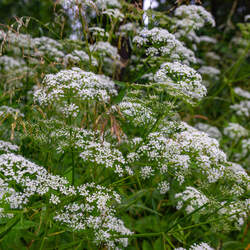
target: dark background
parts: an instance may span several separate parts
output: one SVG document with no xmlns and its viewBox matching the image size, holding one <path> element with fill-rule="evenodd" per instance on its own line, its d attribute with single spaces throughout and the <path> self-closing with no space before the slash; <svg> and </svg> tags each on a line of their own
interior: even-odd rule
<svg viewBox="0 0 250 250">
<path fill-rule="evenodd" d="M 211 11 L 216 20 L 217 26 L 222 29 L 225 28 L 225 24 L 227 23 L 229 16 L 232 22 L 233 23 L 240 22 L 244 22 L 244 16 L 250 13 L 250 0 L 190 0 L 166 0 L 166 3 L 160 4 L 158 10 L 169 10 L 175 6 L 182 3 L 194 3 L 199 4 L 200 1 L 204 7 L 210 11 Z M 19 17 L 24 16 L 31 16 L 35 17 L 45 23 L 53 21 L 53 16 L 55 4 L 56 1 L 50 0 L 0 0 L 0 23 L 8 24 L 13 21 L 15 16 Z M 127 0 L 127 2 L 134 3 L 138 6 L 142 6 L 142 0 L 137 1 L 131 0 Z"/>
</svg>

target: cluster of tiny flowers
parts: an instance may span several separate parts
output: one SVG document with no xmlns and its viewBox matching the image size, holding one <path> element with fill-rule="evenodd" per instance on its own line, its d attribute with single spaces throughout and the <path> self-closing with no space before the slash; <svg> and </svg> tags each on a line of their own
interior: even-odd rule
<svg viewBox="0 0 250 250">
<path fill-rule="evenodd" d="M 16 117 L 21 116 L 19 117 L 24 117 L 24 114 L 19 111 L 21 110 L 17 109 L 7 106 L 3 105 L 5 106 L 0 106 L 0 117 L 5 116 L 9 116 Z"/>
<path fill-rule="evenodd" d="M 140 172 L 142 179 L 146 179 L 154 175 L 154 171 L 152 167 L 148 166 L 145 166 L 141 168 Z"/>
<path fill-rule="evenodd" d="M 0 56 L 0 77 L 2 78 L 4 87 L 6 90 L 9 89 L 22 88 L 23 86 L 22 79 L 26 79 L 28 75 L 32 77 L 33 73 L 24 60 L 18 57 L 12 57 L 4 55 L 5 56 Z"/>
<path fill-rule="evenodd" d="M 206 132 L 209 136 L 218 140 L 221 139 L 222 135 L 218 128 L 214 126 L 208 125 L 210 124 L 201 123 L 197 123 L 196 125 L 195 123 L 195 128 L 196 128 L 201 131 Z"/>
<path fill-rule="evenodd" d="M 90 46 L 90 50 L 93 52 L 98 52 L 101 57 L 105 56 L 109 56 L 110 57 L 114 60 L 119 60 L 120 56 L 119 56 L 117 48 L 113 46 L 108 42 L 103 42 L 102 41 L 95 43 L 96 44 Z"/>
<path fill-rule="evenodd" d="M 250 138 L 242 140 L 242 155 L 244 156 L 249 155 L 250 151 Z"/>
<path fill-rule="evenodd" d="M 98 8 L 104 10 L 104 9 L 113 8 L 119 8 L 117 9 L 121 8 L 121 5 L 118 0 L 97 0 L 95 1 Z"/>
<path fill-rule="evenodd" d="M 19 147 L 16 145 L 12 144 L 12 143 L 0 140 L 0 152 L 7 152 L 5 153 L 15 152 L 19 150 Z"/>
<path fill-rule="evenodd" d="M 214 248 L 210 247 L 207 243 L 203 242 L 201 243 L 196 243 L 192 245 L 187 249 L 189 250 L 214 250 Z M 186 248 L 178 247 L 180 248 L 176 248 L 173 250 L 187 250 Z"/>
<path fill-rule="evenodd" d="M 89 58 L 89 56 L 85 51 L 81 50 L 74 50 L 73 52 L 66 55 L 63 60 L 64 62 L 64 64 L 68 65 L 70 62 L 77 63 L 81 62 L 89 64 L 90 63 Z M 98 63 L 95 57 L 91 57 L 91 64 L 94 66 L 98 66 Z"/>
<path fill-rule="evenodd" d="M 173 34 L 179 39 L 180 39 L 184 37 L 190 41 L 193 41 L 195 46 L 197 44 L 200 42 L 199 36 L 197 36 L 193 28 L 195 28 L 194 22 L 193 20 L 189 20 L 185 18 L 180 20 L 175 20 L 175 23 L 174 28 L 178 30 Z"/>
<path fill-rule="evenodd" d="M 174 197 L 178 200 L 176 208 L 179 210 L 180 209 L 185 205 L 188 204 L 185 209 L 186 213 L 190 213 L 208 203 L 209 201 L 209 199 L 203 194 L 199 191 L 193 187 L 189 187 L 191 186 L 187 187 L 186 188 L 182 193 L 177 193 Z"/>
<path fill-rule="evenodd" d="M 76 201 L 64 206 L 61 210 L 56 213 L 54 220 L 66 225 L 74 231 L 78 231 L 92 229 L 94 232 L 94 242 L 99 243 L 104 242 L 106 246 L 110 249 L 115 248 L 117 244 L 125 248 L 128 244 L 128 238 L 122 238 L 112 239 L 114 235 L 125 235 L 129 236 L 133 233 L 125 227 L 123 221 L 115 217 L 115 210 L 109 205 L 111 201 L 118 203 L 120 203 L 120 196 L 116 193 L 105 187 L 91 183 L 77 186 L 76 190 L 79 197 L 79 201 Z"/>
<path fill-rule="evenodd" d="M 99 38 L 99 37 L 102 38 L 108 38 L 109 36 L 108 32 L 106 32 L 103 28 L 97 27 L 90 27 L 89 30 L 92 35 L 93 36 Z"/>
<path fill-rule="evenodd" d="M 51 38 L 43 36 L 43 37 L 32 38 L 32 37 L 28 35 L 15 33 L 10 31 L 6 33 L 5 34 L 2 30 L 2 37 L 3 35 L 5 41 L 7 42 L 15 48 L 20 48 L 19 54 L 31 55 L 33 57 L 42 58 L 40 57 L 46 56 L 53 57 L 56 61 L 61 60 L 64 56 L 64 52 L 62 51 L 63 47 L 59 42 Z"/>
<path fill-rule="evenodd" d="M 121 21 L 124 19 L 124 15 L 117 9 L 108 9 L 104 11 L 103 10 L 102 14 L 105 14 L 109 16 L 111 20 L 112 19 L 113 19 Z"/>
<path fill-rule="evenodd" d="M 235 90 L 234 91 L 237 95 L 247 99 L 250 99 L 250 92 L 242 89 L 243 88 L 237 87 L 233 89 Z"/>
<path fill-rule="evenodd" d="M 47 74 L 43 81 L 43 86 L 34 92 L 34 100 L 38 102 L 43 105 L 47 105 L 52 104 L 56 102 L 61 102 L 68 101 L 69 99 L 73 100 L 84 101 L 92 101 L 96 100 L 100 102 L 107 102 L 110 100 L 110 96 L 118 94 L 117 93 L 114 82 L 110 80 L 106 77 L 102 75 L 97 75 L 91 72 L 86 72 L 78 68 L 73 68 L 70 70 L 63 70 L 55 74 Z"/>
<path fill-rule="evenodd" d="M 69 104 L 65 103 L 62 107 L 59 108 L 60 110 L 66 118 L 73 117 L 73 118 L 77 117 L 77 116 L 79 113 L 79 107 L 73 103 Z"/>
<path fill-rule="evenodd" d="M 12 45 L 16 45 L 18 47 L 24 48 L 28 48 L 34 46 L 34 44 L 31 36 L 30 35 L 22 34 L 15 33 L 10 31 L 6 32 L 5 32 L 2 30 L 0 30 L 0 40 L 3 40 L 7 42 Z"/>
<path fill-rule="evenodd" d="M 94 12 L 97 12 L 106 10 L 110 8 L 120 8 L 121 6 L 121 4 L 116 0 L 60 0 L 59 2 L 67 12 L 69 16 L 70 15 L 75 15 L 80 11 L 82 11 L 82 12 L 86 11 L 87 8 L 90 7 L 93 12 L 92 11 L 92 16 L 95 16 Z M 79 7 L 81 7 L 81 8 L 79 11 Z"/>
<path fill-rule="evenodd" d="M 95 7 L 96 7 L 95 2 L 96 1 L 88 0 L 60 0 L 59 2 L 63 7 L 67 9 L 69 8 L 73 8 L 77 6 L 82 5 L 82 7 L 90 6 Z"/>
<path fill-rule="evenodd" d="M 201 100 L 206 94 L 206 88 L 202 84 L 202 79 L 199 73 L 198 73 L 193 69 L 186 65 L 183 65 L 178 62 L 172 63 L 164 63 L 161 67 L 156 73 L 154 77 L 155 82 L 163 84 L 169 90 L 169 94 L 175 96 L 179 96 L 188 102 L 192 103 L 196 100 Z"/>
<path fill-rule="evenodd" d="M 214 76 L 220 75 L 220 70 L 217 69 L 217 68 L 210 66 L 203 66 L 198 69 L 198 70 L 201 74 L 208 75 L 213 77 Z"/>
<path fill-rule="evenodd" d="M 74 197 L 75 202 L 64 205 L 63 209 L 57 211 L 54 220 L 66 225 L 74 231 L 79 231 L 89 229 L 94 231 L 94 241 L 99 244 L 103 242 L 110 247 L 115 247 L 116 244 L 122 244 L 124 247 L 127 246 L 127 239 L 111 239 L 113 235 L 131 235 L 132 233 L 126 228 L 121 220 L 115 217 L 115 210 L 109 205 L 112 200 L 116 202 L 120 203 L 120 198 L 118 194 L 105 187 L 100 186 L 93 183 L 86 184 L 76 187 L 70 186 L 67 180 L 59 176 L 50 174 L 43 168 L 26 159 L 21 156 L 10 153 L 0 155 L 0 172 L 4 179 L 0 178 L 1 201 L 1 205 L 7 204 L 12 209 L 22 209 L 30 203 L 33 196 L 50 196 L 49 201 L 51 205 L 58 205 L 64 197 Z M 5 214 L 2 208 L 0 213 Z M 17 190 L 14 189 L 18 186 Z M 1 198 L 4 196 L 4 200 Z"/>
<path fill-rule="evenodd" d="M 198 29 L 204 26 L 206 24 L 204 23 L 209 23 L 210 25 L 215 26 L 215 22 L 211 14 L 212 13 L 210 13 L 203 8 L 205 7 L 194 5 L 182 5 L 176 9 L 174 15 L 175 13 L 175 16 L 180 18 L 184 18 L 184 22 L 188 23 L 187 24 L 187 26 L 191 26 L 193 30 L 194 29 Z"/>
<path fill-rule="evenodd" d="M 234 89 L 235 94 L 247 100 L 243 100 L 238 103 L 231 105 L 230 107 L 236 114 L 236 115 L 247 118 L 250 117 L 250 92 L 242 89 L 243 88 L 237 87 Z"/>
<path fill-rule="evenodd" d="M 114 111 L 115 110 L 119 109 L 124 117 L 132 122 L 134 126 L 144 126 L 150 124 L 152 124 L 155 120 L 153 113 L 150 109 L 141 103 L 140 100 L 138 100 L 134 98 L 133 98 L 128 97 L 124 98 L 122 102 L 119 103 L 118 107 L 113 106 Z"/>
<path fill-rule="evenodd" d="M 174 20 L 174 24 L 175 36 L 178 38 L 183 38 L 188 39 L 188 40 L 193 42 L 193 47 L 196 51 L 196 44 L 201 42 L 201 41 L 200 37 L 196 35 L 195 31 L 201 28 L 207 23 L 212 24 L 210 25 L 215 26 L 215 22 L 211 14 L 205 10 L 202 6 L 190 5 L 189 6 L 185 5 L 182 5 L 176 9 L 174 14 L 177 18 Z"/>
<path fill-rule="evenodd" d="M 248 130 L 247 130 L 243 127 L 240 125 L 236 123 L 229 123 L 227 127 L 225 127 L 223 131 L 224 135 L 225 135 L 232 139 L 239 139 L 239 138 L 248 136 Z"/>
<path fill-rule="evenodd" d="M 167 178 L 168 174 L 172 172 L 175 173 L 174 177 L 181 186 L 191 175 L 197 175 L 198 171 L 206 180 L 206 184 L 214 183 L 223 178 L 225 174 L 225 166 L 222 164 L 226 164 L 226 156 L 224 152 L 219 149 L 219 144 L 217 140 L 209 137 L 206 133 L 198 131 L 198 130 L 184 123 L 174 126 L 171 123 L 167 125 L 159 132 L 150 133 L 145 142 L 140 143 L 139 147 L 135 146 L 136 152 L 130 152 L 127 156 L 127 161 L 135 166 L 137 162 L 145 162 L 145 159 L 152 164 L 152 169 L 151 174 L 149 177 L 157 175 L 157 172 L 161 174 L 162 178 Z M 195 171 L 193 166 L 194 162 L 196 166 Z"/>
<path fill-rule="evenodd" d="M 119 27 L 119 33 L 117 34 L 125 35 L 130 32 L 136 33 L 134 32 L 136 32 L 136 28 L 137 28 L 135 23 L 129 23 L 131 22 L 124 24 Z"/>
<path fill-rule="evenodd" d="M 250 101 L 244 100 L 240 102 L 241 103 L 235 104 L 230 106 L 231 109 L 235 111 L 238 116 L 249 117 L 250 117 Z"/>
<path fill-rule="evenodd" d="M 6 56 L 0 56 L 0 73 L 1 71 L 8 72 L 12 71 L 18 68 L 22 68 L 26 65 L 24 61 L 25 60 L 23 60 L 19 58 L 16 59 L 12 57 Z"/>
<path fill-rule="evenodd" d="M 235 227 L 238 228 L 242 227 L 248 215 L 250 208 L 250 199 L 247 199 L 243 201 L 235 201 L 226 206 L 222 207 L 218 212 L 220 215 L 224 215 L 229 216 L 228 219 L 230 222 L 234 222 Z M 225 200 L 225 202 L 221 202 L 221 206 L 222 206 L 227 203 L 226 202 Z"/>
<path fill-rule="evenodd" d="M 217 42 L 217 40 L 215 38 L 207 36 L 200 36 L 199 39 L 200 43 L 205 42 L 203 43 L 207 43 L 216 44 Z"/>
<path fill-rule="evenodd" d="M 10 183 L 14 182 L 22 187 L 22 191 L 14 191 L 15 184 L 11 189 L 9 193 L 4 200 L 4 202 L 8 203 L 11 209 L 22 208 L 29 203 L 30 197 L 36 195 L 44 195 L 51 190 L 53 190 L 65 195 L 71 195 L 75 193 L 72 187 L 67 186 L 68 183 L 67 180 L 61 177 L 52 175 L 48 173 L 45 169 L 41 167 L 19 155 L 16 155 L 12 153 L 9 153 L 0 155 L 0 169 L 1 173 L 4 177 L 3 181 L 6 183 Z"/>
<path fill-rule="evenodd" d="M 166 56 L 171 59 L 175 61 L 181 61 L 186 64 L 192 63 L 196 63 L 196 59 L 194 53 L 183 45 L 174 35 L 170 33 L 166 30 L 161 28 L 154 28 L 150 30 L 145 28 L 138 32 L 137 36 L 134 37 L 133 42 L 142 47 L 146 48 L 146 55 L 155 56 Z"/>
<path fill-rule="evenodd" d="M 50 137 L 57 141 L 58 141 L 57 152 L 61 154 L 65 153 L 73 147 L 76 152 L 79 152 L 79 156 L 85 164 L 93 165 L 93 167 L 99 166 L 104 168 L 111 169 L 120 176 L 124 176 L 126 174 L 133 174 L 132 170 L 128 166 L 121 152 L 117 149 L 110 143 L 106 141 L 101 139 L 99 135 L 93 131 L 88 130 L 69 127 L 69 128 L 65 127 L 62 129 L 55 129 Z"/>
<path fill-rule="evenodd" d="M 201 243 L 197 244 L 199 243 L 193 244 L 190 248 L 190 250 L 214 250 L 214 248 L 210 247 L 207 243 L 203 242 Z"/>
<path fill-rule="evenodd" d="M 207 58 L 217 61 L 221 60 L 221 57 L 217 54 L 215 52 L 209 51 L 211 52 L 207 52 L 206 55 Z"/>
<path fill-rule="evenodd" d="M 126 162 L 121 152 L 117 149 L 113 148 L 111 143 L 105 141 L 103 142 L 97 142 L 94 141 L 86 143 L 86 146 L 82 148 L 83 152 L 79 154 L 81 159 L 82 158 L 84 162 L 91 162 L 101 166 L 105 166 L 103 167 L 113 169 L 115 170 L 113 171 L 121 177 L 126 173 L 131 174 L 133 174 L 133 172 L 126 164 Z"/>
<path fill-rule="evenodd" d="M 241 184 L 245 184 L 249 189 L 249 184 L 250 178 L 247 173 L 245 169 L 239 164 L 231 162 L 229 162 L 228 169 L 229 171 L 230 169 L 231 173 L 228 173 L 233 177 L 236 182 L 236 183 Z"/>
<path fill-rule="evenodd" d="M 159 183 L 157 189 L 159 190 L 160 194 L 165 194 L 169 191 L 170 187 L 170 185 L 167 181 L 163 181 Z"/>
<path fill-rule="evenodd" d="M 198 131 L 198 130 L 184 123 L 183 124 L 186 128 L 183 132 L 175 134 L 178 141 L 182 145 L 183 149 L 188 151 L 191 152 L 200 152 L 200 155 L 206 154 L 206 155 L 211 158 L 209 159 L 216 164 L 226 162 L 226 156 L 224 152 L 219 148 L 219 143 L 216 139 L 212 138 L 209 137 L 206 133 Z"/>
</svg>

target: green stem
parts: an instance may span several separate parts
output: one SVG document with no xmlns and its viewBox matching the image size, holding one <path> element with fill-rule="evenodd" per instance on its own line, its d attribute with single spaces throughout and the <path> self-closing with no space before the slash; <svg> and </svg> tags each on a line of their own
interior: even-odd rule
<svg viewBox="0 0 250 250">
<path fill-rule="evenodd" d="M 75 168 L 74 153 L 74 148 L 71 148 L 71 152 L 72 162 L 72 184 L 74 187 L 75 181 Z"/>
<path fill-rule="evenodd" d="M 82 14 L 81 9 L 82 9 L 82 5 L 80 3 L 78 7 L 79 11 L 79 14 L 82 26 L 82 28 L 86 44 L 87 51 L 89 58 L 90 69 L 91 67 L 92 69 L 92 60 L 91 53 L 88 40 L 88 33 L 86 27 L 86 23 L 87 25 L 85 18 Z"/>
</svg>

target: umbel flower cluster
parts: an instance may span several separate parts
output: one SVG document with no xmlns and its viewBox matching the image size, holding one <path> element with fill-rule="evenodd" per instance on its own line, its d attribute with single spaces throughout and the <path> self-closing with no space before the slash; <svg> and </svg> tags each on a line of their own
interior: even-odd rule
<svg viewBox="0 0 250 250">
<path fill-rule="evenodd" d="M 193 69 L 188 66 L 182 64 L 178 62 L 172 63 L 164 63 L 159 70 L 155 73 L 154 79 L 157 83 L 165 85 L 168 90 L 170 95 L 177 96 L 181 97 L 188 102 L 192 102 L 192 100 L 201 100 L 206 94 L 206 88 L 201 83 L 202 79 L 199 73 L 198 73 Z"/>
<path fill-rule="evenodd" d="M 0 75 L 4 81 L 0 87 L 6 101 L 0 107 L 0 211 L 0 217 L 6 227 L 4 234 L 21 228 L 36 239 L 41 236 L 43 240 L 33 240 L 25 247 L 54 247 L 54 240 L 62 247 L 61 242 L 66 242 L 69 247 L 111 249 L 124 249 L 130 244 L 148 245 L 140 237 L 156 237 L 173 249 L 216 249 L 218 245 L 210 239 L 220 239 L 221 233 L 228 234 L 233 230 L 241 230 L 245 225 L 249 211 L 249 176 L 244 166 L 232 161 L 247 159 L 249 151 L 249 130 L 235 122 L 228 122 L 222 132 L 215 126 L 200 122 L 194 126 L 190 121 L 208 92 L 203 80 L 207 74 L 214 80 L 220 79 L 220 71 L 198 58 L 197 48 L 201 42 L 214 43 L 213 38 L 199 37 L 196 32 L 207 24 L 215 25 L 213 18 L 203 7 L 194 5 L 181 5 L 173 12 L 174 18 L 168 25 L 156 22 L 146 27 L 142 21 L 143 12 L 123 1 L 90 0 L 64 0 L 57 2 L 68 17 L 73 29 L 70 38 L 80 36 L 78 41 L 63 39 L 58 40 L 47 37 L 35 37 L 17 32 L 12 28 L 0 32 L 0 38 L 4 54 L 0 59 Z M 234 91 L 241 102 L 230 105 L 232 111 L 244 121 L 249 117 L 249 92 L 236 87 Z M 197 238 L 196 231 L 191 231 L 184 237 L 185 230 L 197 227 L 203 234 Z M 218 56 L 210 51 L 208 61 L 218 61 Z M 211 237 L 204 237 L 206 230 L 205 224 L 211 229 Z M 28 242 L 26 235 L 20 237 L 20 242 Z M 241 152 L 234 152 L 234 145 L 241 147 Z M 190 47 L 190 40 L 194 42 Z"/>
<path fill-rule="evenodd" d="M 183 45 L 174 35 L 170 33 L 166 30 L 161 28 L 154 28 L 150 30 L 144 28 L 139 32 L 137 36 L 134 37 L 133 41 L 138 45 L 144 48 L 146 55 L 151 57 L 156 56 L 167 57 L 175 61 L 180 61 L 186 64 L 195 63 L 196 61 L 194 53 Z"/>
<path fill-rule="evenodd" d="M 32 200 L 40 198 L 48 201 L 48 206 L 43 208 L 53 211 L 53 207 L 63 204 L 62 209 L 55 212 L 53 216 L 50 213 L 54 220 L 66 225 L 74 231 L 94 230 L 94 240 L 96 243 L 101 242 L 106 242 L 108 247 L 115 247 L 115 242 L 127 247 L 127 238 L 112 240 L 111 237 L 114 233 L 126 235 L 131 235 L 131 231 L 126 228 L 121 220 L 115 217 L 115 211 L 111 203 L 120 203 L 120 196 L 116 193 L 102 186 L 91 183 L 86 183 L 76 188 L 70 185 L 66 179 L 56 175 L 49 174 L 45 168 L 41 167 L 19 155 L 9 153 L 0 155 L 1 176 L 5 177 L 0 179 L 1 199 L 1 210 L 0 217 L 13 217 L 13 213 L 5 213 L 5 211 L 28 208 Z M 16 149 L 15 145 L 7 144 L 6 151 L 10 149 Z"/>
</svg>

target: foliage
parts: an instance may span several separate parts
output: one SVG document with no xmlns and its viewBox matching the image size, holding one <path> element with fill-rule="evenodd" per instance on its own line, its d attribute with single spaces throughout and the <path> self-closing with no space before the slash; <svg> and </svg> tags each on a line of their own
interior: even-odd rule
<svg viewBox="0 0 250 250">
<path fill-rule="evenodd" d="M 239 23 L 237 32 L 230 38 L 216 30 L 213 16 L 201 5 L 179 5 L 168 14 L 153 10 L 143 11 L 138 5 L 119 0 L 61 0 L 54 3 L 47 1 L 40 2 L 49 6 L 50 20 L 43 24 L 43 19 L 25 15 L 8 24 L 2 25 L 0 32 L 1 53 L 0 60 L 0 219 L 0 246 L 4 249 L 28 248 L 33 249 L 226 249 L 242 249 L 247 247 L 249 204 L 249 177 L 250 149 L 249 128 L 250 103 L 249 80 L 249 23 Z M 148 16 L 148 25 L 143 21 Z"/>
</svg>

